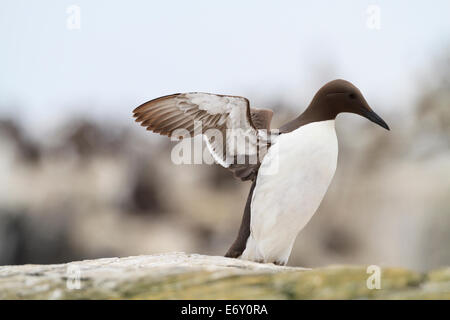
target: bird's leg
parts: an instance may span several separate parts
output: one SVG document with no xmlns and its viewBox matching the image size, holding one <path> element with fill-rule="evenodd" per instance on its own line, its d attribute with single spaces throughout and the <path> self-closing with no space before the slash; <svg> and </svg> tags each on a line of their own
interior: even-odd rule
<svg viewBox="0 0 450 320">
<path fill-rule="evenodd" d="M 225 255 L 225 257 L 237 258 L 241 256 L 245 249 L 247 241 L 250 235 L 250 219 L 251 217 L 250 208 L 252 196 L 256 183 L 256 178 L 252 184 L 247 200 L 241 224 L 237 238 L 232 245 Z"/>
</svg>

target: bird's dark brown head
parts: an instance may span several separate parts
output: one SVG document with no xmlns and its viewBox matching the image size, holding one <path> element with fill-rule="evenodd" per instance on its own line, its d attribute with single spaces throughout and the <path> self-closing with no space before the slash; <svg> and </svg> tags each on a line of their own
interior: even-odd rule
<svg viewBox="0 0 450 320">
<path fill-rule="evenodd" d="M 357 114 L 364 117 L 386 129 L 389 130 L 389 128 L 385 121 L 372 110 L 363 96 L 359 89 L 349 82 L 344 80 L 338 79 L 327 83 L 317 92 L 307 110 L 310 116 L 318 117 L 326 119 L 333 119 L 340 113 L 344 112 Z"/>
</svg>

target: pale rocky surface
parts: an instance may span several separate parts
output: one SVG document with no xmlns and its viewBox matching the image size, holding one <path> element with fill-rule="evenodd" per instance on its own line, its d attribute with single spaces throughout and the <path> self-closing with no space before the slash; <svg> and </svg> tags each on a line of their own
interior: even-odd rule
<svg viewBox="0 0 450 320">
<path fill-rule="evenodd" d="M 311 270 L 295 267 L 282 267 L 271 264 L 262 264 L 222 257 L 180 253 L 90 260 L 53 265 L 36 265 L 4 266 L 0 267 L 0 299 L 434 299 L 450 299 L 450 268 L 445 268 L 425 274 L 421 274 L 400 268 L 382 268 L 381 290 L 369 290 L 365 282 L 369 276 L 366 272 L 366 266 L 333 266 Z M 80 281 L 75 281 L 78 274 Z M 78 283 L 80 288 L 76 289 Z"/>
</svg>

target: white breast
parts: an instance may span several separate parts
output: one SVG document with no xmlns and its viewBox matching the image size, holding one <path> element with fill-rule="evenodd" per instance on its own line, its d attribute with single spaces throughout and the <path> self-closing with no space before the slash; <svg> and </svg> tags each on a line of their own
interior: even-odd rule
<svg viewBox="0 0 450 320">
<path fill-rule="evenodd" d="M 288 259 L 297 234 L 307 223 L 320 205 L 335 172 L 337 161 L 338 147 L 334 124 L 334 120 L 309 123 L 290 133 L 280 135 L 277 141 L 269 150 L 262 163 L 258 174 L 251 205 L 251 234 L 241 258 L 256 261 L 286 263 Z"/>
</svg>

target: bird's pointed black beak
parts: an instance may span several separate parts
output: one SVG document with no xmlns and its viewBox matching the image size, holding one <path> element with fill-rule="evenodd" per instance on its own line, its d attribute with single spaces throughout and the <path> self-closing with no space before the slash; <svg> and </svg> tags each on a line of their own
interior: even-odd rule
<svg viewBox="0 0 450 320">
<path fill-rule="evenodd" d="M 378 115 L 372 110 L 369 108 L 363 108 L 362 111 L 362 115 L 369 120 L 373 122 L 386 129 L 386 130 L 390 130 L 390 129 L 386 122 Z"/>
</svg>

